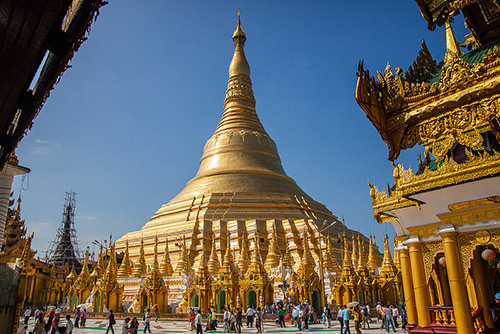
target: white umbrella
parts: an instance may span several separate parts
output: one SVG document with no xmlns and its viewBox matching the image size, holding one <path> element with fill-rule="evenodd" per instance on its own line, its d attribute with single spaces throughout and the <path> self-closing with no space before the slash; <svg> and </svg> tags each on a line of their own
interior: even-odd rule
<svg viewBox="0 0 500 334">
<path fill-rule="evenodd" d="M 356 306 L 359 305 L 359 302 L 354 301 L 349 303 L 348 302 L 347 307 L 351 308 Z"/>
</svg>

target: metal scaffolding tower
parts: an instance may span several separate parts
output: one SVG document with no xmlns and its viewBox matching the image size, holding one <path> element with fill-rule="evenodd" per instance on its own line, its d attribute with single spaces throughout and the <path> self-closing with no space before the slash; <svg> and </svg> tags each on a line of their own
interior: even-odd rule
<svg viewBox="0 0 500 334">
<path fill-rule="evenodd" d="M 76 193 L 71 191 L 66 193 L 62 220 L 60 229 L 58 227 L 56 239 L 50 243 L 49 247 L 46 254 L 46 260 L 57 268 L 60 268 L 68 264 L 70 268 L 73 267 L 79 273 L 82 267 L 80 261 L 81 257 L 78 248 L 78 243 L 74 221 L 75 203 L 76 203 L 75 199 Z"/>
</svg>

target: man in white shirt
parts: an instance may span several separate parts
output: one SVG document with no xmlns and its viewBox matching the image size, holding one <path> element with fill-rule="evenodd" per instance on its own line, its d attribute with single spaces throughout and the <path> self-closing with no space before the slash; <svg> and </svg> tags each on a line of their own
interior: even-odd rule
<svg viewBox="0 0 500 334">
<path fill-rule="evenodd" d="M 229 332 L 231 317 L 231 313 L 225 307 L 224 309 L 223 319 L 224 323 L 224 332 Z"/>
<path fill-rule="evenodd" d="M 71 317 L 68 313 L 68 315 L 66 315 L 66 334 L 72 334 L 74 327 L 74 325 L 71 319 Z"/>
<path fill-rule="evenodd" d="M 253 320 L 255 313 L 254 308 L 253 310 L 252 306 L 249 306 L 246 313 L 247 315 L 247 327 L 252 327 L 253 325 Z"/>
<path fill-rule="evenodd" d="M 23 315 L 25 319 L 24 324 L 27 325 L 29 321 L 29 319 L 31 315 L 31 309 L 29 308 L 27 308 L 24 313 Z"/>
<path fill-rule="evenodd" d="M 202 327 L 202 318 L 201 311 L 199 308 L 198 313 L 195 318 L 196 332 L 196 334 L 203 334 Z"/>
<path fill-rule="evenodd" d="M 122 325 L 122 330 L 121 334 L 129 334 L 130 325 L 129 327 L 130 318 L 128 317 L 127 317 Z"/>
</svg>

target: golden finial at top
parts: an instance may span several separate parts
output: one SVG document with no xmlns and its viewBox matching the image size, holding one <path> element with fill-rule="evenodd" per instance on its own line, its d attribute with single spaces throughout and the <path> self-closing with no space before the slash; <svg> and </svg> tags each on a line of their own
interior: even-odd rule
<svg viewBox="0 0 500 334">
<path fill-rule="evenodd" d="M 229 69 L 229 73 L 230 77 L 238 75 L 243 75 L 250 76 L 250 68 L 246 59 L 244 52 L 244 45 L 246 40 L 246 36 L 241 26 L 241 22 L 239 12 L 238 13 L 237 27 L 234 32 L 232 37 L 235 48 L 234 54 Z"/>
</svg>

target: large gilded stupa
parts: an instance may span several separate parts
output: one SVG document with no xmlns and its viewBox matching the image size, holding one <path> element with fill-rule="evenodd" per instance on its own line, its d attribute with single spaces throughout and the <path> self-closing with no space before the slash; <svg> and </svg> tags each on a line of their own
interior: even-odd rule
<svg viewBox="0 0 500 334">
<path fill-rule="evenodd" d="M 258 248 L 265 267 L 268 272 L 277 264 L 285 253 L 289 253 L 297 272 L 304 250 L 303 239 L 306 234 L 313 259 L 317 264 L 323 251 L 328 247 L 334 259 L 340 261 L 342 257 L 340 244 L 335 241 L 345 230 L 350 237 L 357 233 L 347 229 L 326 207 L 309 196 L 285 173 L 275 143 L 265 130 L 256 113 L 249 66 L 244 51 L 246 37 L 238 18 L 238 24 L 232 38 L 235 46 L 233 57 L 229 67 L 229 77 L 222 117 L 214 133 L 205 145 L 198 172 L 178 195 L 162 206 L 141 230 L 128 233 L 116 242 L 116 252 L 128 251 L 130 261 L 143 267 L 154 262 L 155 246 L 160 251 L 159 255 L 171 264 L 173 271 L 169 276 L 181 276 L 186 267 L 196 270 L 210 257 L 212 262 L 214 254 L 220 260 L 217 265 L 221 264 L 227 249 L 231 249 L 236 263 L 249 262 L 250 250 Z M 368 245 L 367 237 L 362 237 L 364 244 Z M 377 257 L 381 258 L 377 249 Z"/>
</svg>

